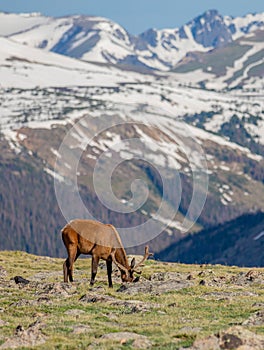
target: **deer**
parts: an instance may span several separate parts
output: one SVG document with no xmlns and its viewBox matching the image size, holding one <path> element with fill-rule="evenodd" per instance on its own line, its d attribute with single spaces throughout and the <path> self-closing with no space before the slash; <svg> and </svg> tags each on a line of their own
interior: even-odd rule
<svg viewBox="0 0 264 350">
<path fill-rule="evenodd" d="M 109 288 L 113 288 L 112 277 L 112 262 L 117 266 L 121 273 L 121 278 L 122 282 L 135 282 L 139 279 L 134 277 L 134 272 L 139 274 L 143 271 L 137 271 L 138 267 L 142 266 L 146 259 L 154 254 L 149 253 L 149 247 L 145 246 L 145 253 L 142 260 L 137 265 L 134 257 L 129 265 L 127 256 L 119 235 L 115 227 L 110 224 L 105 224 L 94 220 L 74 219 L 65 225 L 61 231 L 62 235 L 62 239 L 67 251 L 68 256 L 63 265 L 64 282 L 73 282 L 73 265 L 79 256 L 81 254 L 92 255 L 90 287 L 94 285 L 100 258 L 106 261 L 108 281 Z"/>
</svg>

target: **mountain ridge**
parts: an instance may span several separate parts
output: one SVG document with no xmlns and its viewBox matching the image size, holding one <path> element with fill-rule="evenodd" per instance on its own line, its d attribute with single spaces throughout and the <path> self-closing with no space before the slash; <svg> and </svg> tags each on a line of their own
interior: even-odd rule
<svg viewBox="0 0 264 350">
<path fill-rule="evenodd" d="M 240 216 L 233 220 L 189 236 L 174 244 L 157 254 L 158 259 L 190 264 L 194 263 L 201 264 L 220 264 L 241 266 L 254 267 L 258 266 L 263 268 L 264 264 L 263 253 L 264 243 L 263 239 L 264 233 L 264 212 L 260 212 L 253 214 L 253 213 Z"/>
<path fill-rule="evenodd" d="M 77 58 L 90 61 L 146 67 L 152 70 L 166 71 L 171 69 L 190 51 L 206 52 L 211 49 L 223 46 L 244 35 L 264 26 L 264 13 L 234 18 L 221 16 L 217 10 L 209 10 L 179 28 L 169 29 L 149 29 L 137 36 L 129 34 L 125 29 L 115 22 L 102 17 L 84 16 L 71 16 L 56 18 L 41 16 L 37 14 L 25 16 L 23 21 L 18 16 L 18 21 L 23 22 L 21 31 L 14 32 L 5 30 L 0 25 L 0 35 L 4 35 L 25 44 Z M 17 16 L 10 14 L 13 18 L 14 22 Z M 30 20 L 29 25 L 24 23 Z M 43 38 L 43 29 L 46 34 Z"/>
</svg>

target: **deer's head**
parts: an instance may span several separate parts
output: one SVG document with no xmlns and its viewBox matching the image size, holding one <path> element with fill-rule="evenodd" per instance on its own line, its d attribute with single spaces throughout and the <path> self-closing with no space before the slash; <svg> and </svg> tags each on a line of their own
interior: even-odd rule
<svg viewBox="0 0 264 350">
<path fill-rule="evenodd" d="M 137 277 L 135 278 L 133 274 L 135 273 L 140 274 L 141 274 L 142 271 L 137 271 L 137 268 L 141 266 L 148 257 L 154 255 L 151 253 L 149 253 L 149 248 L 147 245 L 145 248 L 145 253 L 143 258 L 140 262 L 136 264 L 135 258 L 133 258 L 129 267 L 128 268 L 119 263 L 116 259 L 115 254 L 115 249 L 113 249 L 111 254 L 112 258 L 112 260 L 117 266 L 120 270 L 121 272 L 121 276 L 122 282 L 134 282 L 138 281 L 139 278 Z"/>
</svg>

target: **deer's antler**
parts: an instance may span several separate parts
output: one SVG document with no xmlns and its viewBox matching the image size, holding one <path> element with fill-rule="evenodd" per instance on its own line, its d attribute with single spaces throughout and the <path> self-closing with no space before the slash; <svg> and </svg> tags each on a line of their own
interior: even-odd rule
<svg viewBox="0 0 264 350">
<path fill-rule="evenodd" d="M 135 271 L 139 266 L 143 266 L 141 265 L 145 262 L 144 261 L 148 259 L 148 257 L 153 256 L 153 254 L 151 253 L 149 253 L 149 246 L 146 246 L 145 249 L 145 253 L 143 259 L 133 267 L 133 271 Z M 142 272 L 137 272 L 140 273 Z"/>
</svg>

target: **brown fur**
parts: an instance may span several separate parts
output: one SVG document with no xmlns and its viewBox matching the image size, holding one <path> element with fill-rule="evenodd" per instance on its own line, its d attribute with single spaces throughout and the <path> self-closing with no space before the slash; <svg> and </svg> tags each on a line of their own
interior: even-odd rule
<svg viewBox="0 0 264 350">
<path fill-rule="evenodd" d="M 64 278 L 64 282 L 73 281 L 73 263 L 76 261 L 80 254 L 88 254 L 92 255 L 92 268 L 90 285 L 94 285 L 95 278 L 97 271 L 99 260 L 102 259 L 106 261 L 109 287 L 112 287 L 112 269 L 113 253 L 116 261 L 121 272 L 121 280 L 128 282 L 133 280 L 133 276 L 134 258 L 130 266 L 129 264 L 126 253 L 121 241 L 119 234 L 113 226 L 108 224 L 104 224 L 91 220 L 80 220 L 76 219 L 68 223 L 62 230 L 62 239 L 67 250 L 68 256 L 63 265 Z"/>
</svg>

